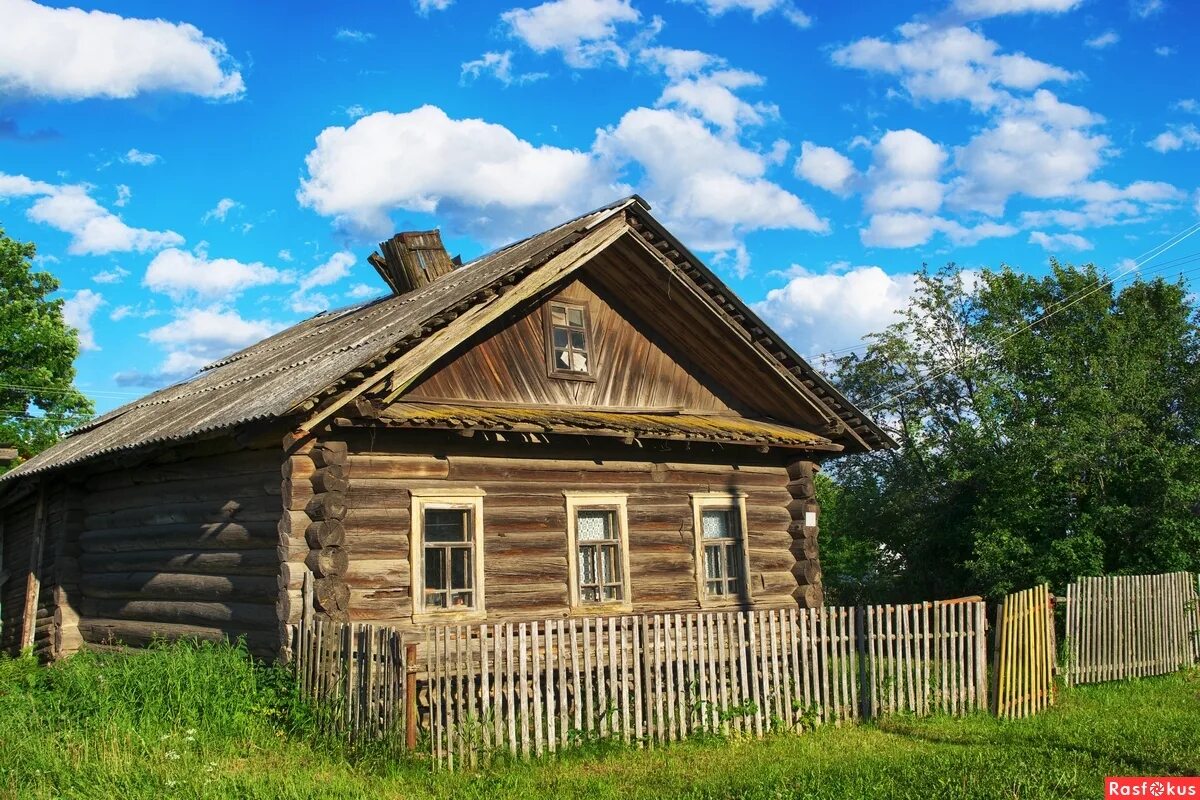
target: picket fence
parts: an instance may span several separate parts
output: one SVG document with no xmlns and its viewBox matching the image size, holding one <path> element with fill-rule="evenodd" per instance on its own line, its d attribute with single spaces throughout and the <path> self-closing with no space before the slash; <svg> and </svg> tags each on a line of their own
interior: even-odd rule
<svg viewBox="0 0 1200 800">
<path fill-rule="evenodd" d="M 1033 715 L 1054 703 L 1054 687 L 1053 674 L 1057 656 L 1052 595 L 1047 584 L 1005 596 L 997 607 L 994 644 L 993 693 L 993 711 L 1000 717 L 1019 718 Z"/>
<path fill-rule="evenodd" d="M 1200 660 L 1200 605 L 1197 592 L 1197 575 L 1178 571 L 1170 574 L 1080 578 L 1067 589 L 1065 680 L 1068 686 L 1171 673 Z"/>
</svg>

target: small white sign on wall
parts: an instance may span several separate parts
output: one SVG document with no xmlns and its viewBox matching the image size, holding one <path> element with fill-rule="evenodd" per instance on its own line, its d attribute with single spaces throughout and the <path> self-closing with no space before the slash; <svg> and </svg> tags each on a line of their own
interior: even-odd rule
<svg viewBox="0 0 1200 800">
<path fill-rule="evenodd" d="M 817 513 L 813 511 L 806 511 L 805 514 L 805 523 L 804 523 L 806 527 L 815 527 L 817 524 Z"/>
</svg>

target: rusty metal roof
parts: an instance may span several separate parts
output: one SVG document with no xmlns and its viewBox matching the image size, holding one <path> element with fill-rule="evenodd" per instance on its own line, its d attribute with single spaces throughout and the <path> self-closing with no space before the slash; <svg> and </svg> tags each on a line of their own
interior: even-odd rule
<svg viewBox="0 0 1200 800">
<path fill-rule="evenodd" d="M 228 429 L 242 424 L 285 417 L 298 405 L 394 347 L 402 339 L 420 334 L 426 322 L 520 269 L 572 244 L 584 231 L 641 200 L 634 195 L 571 220 L 549 230 L 487 254 L 418 290 L 315 316 L 204 368 L 200 374 L 107 413 L 72 431 L 62 441 L 0 477 L 0 482 L 83 461 L 97 456 Z"/>
<path fill-rule="evenodd" d="M 493 406 L 437 403 L 402 402 L 393 404 L 382 411 L 381 421 L 402 427 L 453 430 L 475 430 L 565 434 L 583 434 L 654 439 L 670 439 L 779 446 L 840 452 L 842 447 L 821 436 L 773 421 L 752 419 L 738 416 L 661 411 L 625 411 L 609 409 L 600 410 L 534 406 L 497 405 Z"/>
</svg>

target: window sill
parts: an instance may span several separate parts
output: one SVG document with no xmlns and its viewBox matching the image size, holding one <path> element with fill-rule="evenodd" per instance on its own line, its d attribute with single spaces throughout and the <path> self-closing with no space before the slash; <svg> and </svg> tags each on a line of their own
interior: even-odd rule
<svg viewBox="0 0 1200 800">
<path fill-rule="evenodd" d="M 569 380 L 574 381 L 595 383 L 598 379 L 593 374 L 548 370 L 548 377 L 555 379 Z"/>
</svg>

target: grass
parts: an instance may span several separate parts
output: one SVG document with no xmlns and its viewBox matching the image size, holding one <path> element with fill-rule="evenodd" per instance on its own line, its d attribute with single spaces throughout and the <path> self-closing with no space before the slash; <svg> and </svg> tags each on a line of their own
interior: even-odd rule
<svg viewBox="0 0 1200 800">
<path fill-rule="evenodd" d="M 312 711 L 297 697 L 285 672 L 251 664 L 243 651 L 229 646 L 174 644 L 136 655 L 81 654 L 49 668 L 23 660 L 0 660 L 0 797 L 245 798 L 538 798 L 542 797 L 815 798 L 1093 798 L 1102 796 L 1101 778 L 1115 774 L 1200 774 L 1200 673 L 1066 690 L 1055 708 L 1031 720 L 1000 721 L 983 714 L 966 718 L 895 718 L 873 725 L 822 728 L 804 735 L 780 735 L 763 740 L 700 739 L 653 751 L 595 746 L 556 761 L 499 766 L 472 774 L 432 774 L 424 763 L 399 760 L 380 748 L 353 750 L 316 732 Z"/>
</svg>

